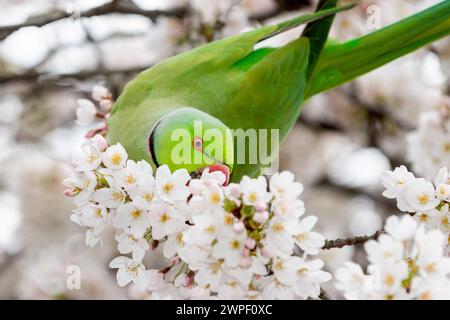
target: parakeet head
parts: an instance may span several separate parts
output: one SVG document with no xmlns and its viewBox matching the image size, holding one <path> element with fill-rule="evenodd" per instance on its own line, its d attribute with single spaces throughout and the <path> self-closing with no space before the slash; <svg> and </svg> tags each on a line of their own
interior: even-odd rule
<svg viewBox="0 0 450 320">
<path fill-rule="evenodd" d="M 173 171 L 181 168 L 185 168 L 192 173 L 198 173 L 209 167 L 209 172 L 220 171 L 225 174 L 227 183 L 233 169 L 234 151 L 233 137 L 231 131 L 226 125 L 216 118 L 206 113 L 193 108 L 184 107 L 172 112 L 161 118 L 150 131 L 148 142 L 148 150 L 153 161 L 158 166 L 165 164 Z"/>
</svg>

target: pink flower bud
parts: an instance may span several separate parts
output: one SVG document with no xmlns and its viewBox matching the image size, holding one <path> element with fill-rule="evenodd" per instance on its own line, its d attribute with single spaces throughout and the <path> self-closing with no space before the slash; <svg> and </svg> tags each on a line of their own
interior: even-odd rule
<svg viewBox="0 0 450 320">
<path fill-rule="evenodd" d="M 93 122 L 94 122 L 97 112 L 97 110 L 94 104 L 90 101 L 86 99 L 79 99 L 78 102 L 78 107 L 76 111 L 76 115 L 77 119 L 76 122 L 78 125 L 85 126 L 89 125 Z"/>
<path fill-rule="evenodd" d="M 109 99 L 102 99 L 99 104 L 100 108 L 103 112 L 108 113 L 111 111 L 113 105 L 113 101 Z"/>
<path fill-rule="evenodd" d="M 245 229 L 245 225 L 240 221 L 238 222 L 233 225 L 233 229 L 237 232 L 243 232 Z"/>
<path fill-rule="evenodd" d="M 262 224 L 266 222 L 269 217 L 269 213 L 267 211 L 263 211 L 261 212 L 255 212 L 254 217 L 253 215 L 253 220 L 259 224 Z"/>
<path fill-rule="evenodd" d="M 73 189 L 66 189 L 64 192 L 64 196 L 71 197 L 75 196 L 76 194 Z"/>
<path fill-rule="evenodd" d="M 240 267 L 245 268 L 246 268 L 250 267 L 252 263 L 252 259 L 250 257 L 246 257 L 242 259 L 240 263 Z"/>
<path fill-rule="evenodd" d="M 248 249 L 252 250 L 254 249 L 256 245 L 256 241 L 254 239 L 250 238 L 248 238 L 245 245 Z"/>
<path fill-rule="evenodd" d="M 242 253 L 244 257 L 248 257 L 250 254 L 250 250 L 248 248 L 244 248 Z"/>
<path fill-rule="evenodd" d="M 265 247 L 264 246 L 261 250 L 261 254 L 265 257 L 267 258 L 271 258 L 272 256 L 272 252 L 268 249 Z"/>
<path fill-rule="evenodd" d="M 102 135 L 98 134 L 96 134 L 91 140 L 92 143 L 102 152 L 106 150 L 108 146 L 108 144 L 106 140 Z"/>
<path fill-rule="evenodd" d="M 265 211 L 267 207 L 267 204 L 263 202 L 261 202 L 257 204 L 255 208 L 257 210 L 255 211 L 261 212 Z"/>
<path fill-rule="evenodd" d="M 92 98 L 97 101 L 100 101 L 106 99 L 112 99 L 112 95 L 109 90 L 105 87 L 104 86 L 96 85 L 92 90 Z"/>
<path fill-rule="evenodd" d="M 240 196 L 240 189 L 238 185 L 236 184 L 233 184 L 229 185 L 229 191 L 231 196 L 235 198 L 239 198 Z"/>
</svg>

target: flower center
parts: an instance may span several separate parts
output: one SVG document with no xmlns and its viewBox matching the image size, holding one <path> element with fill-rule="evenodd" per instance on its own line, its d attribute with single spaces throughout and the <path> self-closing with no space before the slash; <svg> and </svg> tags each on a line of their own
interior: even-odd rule
<svg viewBox="0 0 450 320">
<path fill-rule="evenodd" d="M 181 233 L 180 232 L 177 236 L 177 241 L 180 246 L 184 246 L 183 234 Z"/>
<path fill-rule="evenodd" d="M 424 205 L 428 203 L 429 199 L 429 196 L 426 194 L 420 194 L 417 198 L 420 204 Z"/>
<path fill-rule="evenodd" d="M 126 181 L 128 184 L 133 184 L 137 181 L 136 180 L 132 174 L 131 174 L 127 176 Z"/>
<path fill-rule="evenodd" d="M 228 225 L 231 225 L 233 222 L 233 216 L 230 214 L 226 214 L 228 215 L 225 215 L 224 219 L 224 223 Z"/>
<path fill-rule="evenodd" d="M 212 193 L 210 197 L 210 199 L 211 203 L 216 204 L 220 203 L 220 195 L 216 192 L 214 193 Z"/>
<path fill-rule="evenodd" d="M 277 233 L 281 233 L 285 231 L 283 224 L 279 223 L 275 223 L 272 227 L 272 230 Z"/>
<path fill-rule="evenodd" d="M 113 200 L 118 201 L 123 201 L 124 197 L 124 196 L 121 192 L 117 191 L 113 191 L 112 196 Z"/>
<path fill-rule="evenodd" d="M 256 202 L 258 198 L 256 193 L 252 192 L 254 193 L 250 193 L 249 196 L 249 201 L 252 202 Z"/>
<path fill-rule="evenodd" d="M 131 216 L 136 219 L 140 217 L 141 217 L 142 211 L 140 210 L 135 210 L 131 212 Z"/>
<path fill-rule="evenodd" d="M 309 269 L 307 267 L 303 267 L 298 270 L 298 274 L 304 274 L 308 273 Z"/>
<path fill-rule="evenodd" d="M 285 266 L 284 268 L 284 263 L 281 261 L 277 261 L 277 262 L 274 266 L 275 269 L 278 270 L 284 270 Z"/>
<path fill-rule="evenodd" d="M 214 234 L 216 230 L 216 227 L 213 225 L 211 225 L 207 227 L 203 230 L 207 233 L 210 234 Z"/>
<path fill-rule="evenodd" d="M 296 236 L 296 239 L 299 241 L 303 241 L 308 239 L 308 235 L 304 233 L 302 234 L 300 234 Z"/>
<path fill-rule="evenodd" d="M 111 163 L 114 165 L 119 165 L 121 163 L 122 159 L 121 155 L 118 153 L 116 153 L 111 156 Z"/>
<path fill-rule="evenodd" d="M 150 201 L 153 199 L 153 193 L 149 192 L 148 193 L 144 193 L 143 197 L 144 199 L 145 200 L 149 202 Z"/>
<path fill-rule="evenodd" d="M 446 143 L 443 147 L 443 151 L 446 153 L 450 153 L 450 143 Z"/>
<path fill-rule="evenodd" d="M 173 184 L 171 183 L 166 183 L 163 187 L 163 192 L 168 193 L 173 189 Z"/>
<path fill-rule="evenodd" d="M 132 274 L 133 277 L 136 278 L 138 273 L 139 267 L 137 266 L 131 266 L 127 268 L 128 272 L 131 274 Z"/>
<path fill-rule="evenodd" d="M 169 215 L 165 212 L 161 215 L 160 220 L 161 223 L 166 223 L 169 219 Z"/>
<path fill-rule="evenodd" d="M 395 281 L 395 278 L 390 274 L 388 274 L 385 278 L 385 284 L 389 286 L 390 286 L 394 285 Z"/>
<path fill-rule="evenodd" d="M 239 249 L 240 245 L 239 241 L 235 240 L 234 239 L 231 243 L 231 247 L 234 251 L 235 250 Z"/>
<path fill-rule="evenodd" d="M 95 209 L 95 210 L 94 214 L 96 218 L 103 218 L 102 210 L 99 208 Z"/>
<path fill-rule="evenodd" d="M 91 164 L 97 160 L 99 158 L 94 154 L 90 154 L 87 158 L 87 162 Z"/>
<path fill-rule="evenodd" d="M 450 222 L 448 218 L 449 217 L 444 217 L 441 219 L 441 223 L 444 227 L 449 228 L 450 228 Z"/>
</svg>

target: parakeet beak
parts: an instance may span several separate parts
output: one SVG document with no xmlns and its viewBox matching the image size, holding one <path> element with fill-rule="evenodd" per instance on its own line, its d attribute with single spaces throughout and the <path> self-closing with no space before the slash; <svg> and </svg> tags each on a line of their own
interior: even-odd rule
<svg viewBox="0 0 450 320">
<path fill-rule="evenodd" d="M 213 172 L 217 171 L 221 172 L 225 175 L 226 179 L 223 185 L 228 185 L 230 177 L 230 169 L 227 165 L 219 163 L 215 164 L 214 164 L 207 167 L 208 168 L 210 173 Z"/>
</svg>

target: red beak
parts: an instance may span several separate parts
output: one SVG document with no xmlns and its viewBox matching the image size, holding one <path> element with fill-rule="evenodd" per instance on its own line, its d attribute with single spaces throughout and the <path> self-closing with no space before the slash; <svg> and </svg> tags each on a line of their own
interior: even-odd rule
<svg viewBox="0 0 450 320">
<path fill-rule="evenodd" d="M 215 164 L 208 167 L 210 173 L 213 172 L 217 171 L 221 172 L 225 175 L 226 179 L 223 185 L 225 185 L 226 186 L 229 182 L 230 174 L 230 170 L 228 166 L 223 164 Z"/>
</svg>

